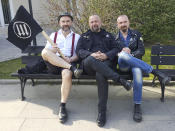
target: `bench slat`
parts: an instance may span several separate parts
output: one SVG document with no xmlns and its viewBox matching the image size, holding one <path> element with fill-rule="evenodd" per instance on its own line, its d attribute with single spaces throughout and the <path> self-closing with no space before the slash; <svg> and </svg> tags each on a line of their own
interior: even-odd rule
<svg viewBox="0 0 175 131">
<path fill-rule="evenodd" d="M 175 77 L 175 70 L 171 69 L 157 69 L 160 71 L 167 74 L 169 77 Z"/>
<path fill-rule="evenodd" d="M 175 46 L 169 45 L 154 45 L 153 47 L 152 45 L 151 54 L 154 55 L 175 55 Z"/>
<path fill-rule="evenodd" d="M 14 77 L 24 77 L 29 79 L 33 78 L 34 79 L 61 79 L 62 78 L 61 75 L 49 74 L 43 74 L 45 73 L 41 74 L 24 74 L 12 73 L 11 76 Z M 80 78 L 79 78 L 77 79 L 91 79 L 96 79 L 95 76 L 91 76 L 83 74 L 83 76 L 82 74 Z M 122 77 L 128 79 L 132 79 L 132 76 L 127 74 L 128 75 L 124 74 L 120 74 L 121 76 Z M 149 74 L 143 74 L 143 77 L 149 77 Z M 75 78 L 76 77 L 73 77 L 73 79 L 76 79 L 78 78 Z"/>
<path fill-rule="evenodd" d="M 35 53 L 33 54 L 37 53 L 35 54 L 41 53 L 42 49 L 43 51 L 44 46 L 29 46 L 23 51 L 21 52 L 24 53 L 30 53 L 28 54 Z"/>
<path fill-rule="evenodd" d="M 175 56 L 151 56 L 151 64 L 154 65 L 175 65 Z"/>
<path fill-rule="evenodd" d="M 41 56 L 22 56 L 21 58 L 22 64 L 26 64 L 33 63 L 39 60 L 40 58 L 41 60 Z"/>
</svg>

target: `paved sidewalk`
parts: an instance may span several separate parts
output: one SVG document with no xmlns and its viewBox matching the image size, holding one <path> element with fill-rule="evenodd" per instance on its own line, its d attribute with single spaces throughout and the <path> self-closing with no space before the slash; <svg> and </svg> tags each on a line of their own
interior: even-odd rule
<svg viewBox="0 0 175 131">
<path fill-rule="evenodd" d="M 58 108 L 60 97 L 60 85 L 56 84 L 37 84 L 32 88 L 30 80 L 26 85 L 25 91 L 26 101 L 20 101 L 20 87 L 19 80 L 0 80 L 0 131 L 102 131 L 106 130 L 111 131 L 175 131 L 175 92 L 174 83 L 167 87 L 166 92 L 166 98 L 164 103 L 160 102 L 160 86 L 153 88 L 149 86 L 143 86 L 143 102 L 142 106 L 143 112 L 143 120 L 141 123 L 137 123 L 132 120 L 133 103 L 132 102 L 132 91 L 127 92 L 120 86 L 109 86 L 109 94 L 107 116 L 107 122 L 104 128 L 100 128 L 96 125 L 97 109 L 97 90 L 96 86 L 88 85 L 74 85 L 72 89 L 71 94 L 67 106 L 69 115 L 69 119 L 67 123 L 63 125 L 59 123 L 58 118 Z"/>
</svg>

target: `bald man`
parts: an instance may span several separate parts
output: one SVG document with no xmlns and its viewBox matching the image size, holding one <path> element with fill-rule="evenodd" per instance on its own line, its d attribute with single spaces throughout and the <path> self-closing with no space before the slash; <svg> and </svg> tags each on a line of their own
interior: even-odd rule
<svg viewBox="0 0 175 131">
<path fill-rule="evenodd" d="M 108 95 L 108 79 L 112 79 L 115 83 L 121 83 L 124 87 L 126 90 L 130 90 L 132 86 L 130 82 L 120 77 L 117 73 L 112 70 L 112 67 L 116 65 L 115 63 L 116 55 L 119 51 L 117 47 L 117 45 L 113 36 L 108 32 L 101 28 L 101 20 L 99 16 L 97 15 L 93 15 L 89 17 L 89 24 L 90 30 L 81 35 L 79 40 L 77 44 L 76 52 L 78 56 L 82 61 L 83 69 L 83 71 L 89 75 L 95 75 L 96 77 L 97 84 L 98 90 L 98 99 L 99 97 L 98 106 L 98 110 L 97 125 L 101 127 L 105 125 L 106 121 L 106 110 Z"/>
<path fill-rule="evenodd" d="M 128 18 L 126 15 L 122 15 L 118 17 L 117 22 L 117 26 L 119 30 L 116 39 L 118 47 L 120 47 L 121 52 L 119 53 L 118 54 L 118 63 L 120 70 L 125 71 L 131 71 L 133 76 L 133 93 L 134 109 L 133 120 L 137 122 L 141 122 L 142 120 L 141 101 L 142 103 L 142 83 L 143 79 L 142 76 L 142 72 L 147 73 L 151 73 L 156 76 L 157 76 L 160 82 L 164 84 L 168 83 L 169 82 L 171 78 L 170 78 L 166 75 L 158 71 L 154 70 L 152 66 L 149 65 L 143 61 L 141 59 L 145 52 L 143 41 L 143 39 L 141 35 L 138 31 L 134 30 L 131 30 L 129 27 L 130 23 Z"/>
</svg>

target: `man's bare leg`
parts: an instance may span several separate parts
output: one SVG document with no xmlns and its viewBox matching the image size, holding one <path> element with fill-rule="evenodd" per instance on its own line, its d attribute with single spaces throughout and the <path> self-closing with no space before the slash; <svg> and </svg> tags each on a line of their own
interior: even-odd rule
<svg viewBox="0 0 175 131">
<path fill-rule="evenodd" d="M 68 116 L 66 108 L 66 103 L 72 86 L 72 73 L 69 69 L 65 69 L 63 70 L 62 71 L 62 78 L 61 93 L 61 102 L 59 112 L 59 119 L 61 123 L 65 123 L 67 120 Z"/>
<path fill-rule="evenodd" d="M 78 78 L 79 78 L 82 72 L 82 70 L 78 69 L 74 66 L 73 66 L 69 63 L 65 61 L 65 60 L 60 57 L 55 54 L 57 53 L 55 53 L 49 49 L 44 48 L 42 52 L 42 56 L 44 60 L 50 63 L 55 66 L 60 67 L 67 69 L 69 69 L 73 72 L 75 77 Z"/>
<path fill-rule="evenodd" d="M 72 64 L 70 64 L 60 57 L 58 57 L 55 53 L 48 49 L 44 48 L 42 52 L 42 56 L 45 61 L 47 61 L 53 65 L 57 66 L 58 67 L 67 68 L 65 69 L 70 69 L 71 65 Z"/>
<path fill-rule="evenodd" d="M 61 103 L 66 103 L 67 101 L 68 96 L 72 86 L 72 72 L 70 70 L 66 69 L 62 70 L 62 78 L 61 93 Z"/>
</svg>

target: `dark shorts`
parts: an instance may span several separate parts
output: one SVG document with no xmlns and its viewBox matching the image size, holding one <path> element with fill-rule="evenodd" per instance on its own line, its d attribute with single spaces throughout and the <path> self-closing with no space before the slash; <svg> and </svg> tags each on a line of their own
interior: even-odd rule
<svg viewBox="0 0 175 131">
<path fill-rule="evenodd" d="M 64 68 L 55 66 L 50 63 L 46 61 L 45 62 L 47 66 L 47 69 L 49 74 L 61 74 L 61 73 Z M 70 64 L 76 66 L 77 63 L 73 63 L 75 62 L 72 63 Z"/>
<path fill-rule="evenodd" d="M 61 72 L 63 69 L 63 68 L 55 66 L 50 63 L 46 61 L 45 62 L 47 66 L 47 69 L 49 74 L 61 74 Z"/>
</svg>

